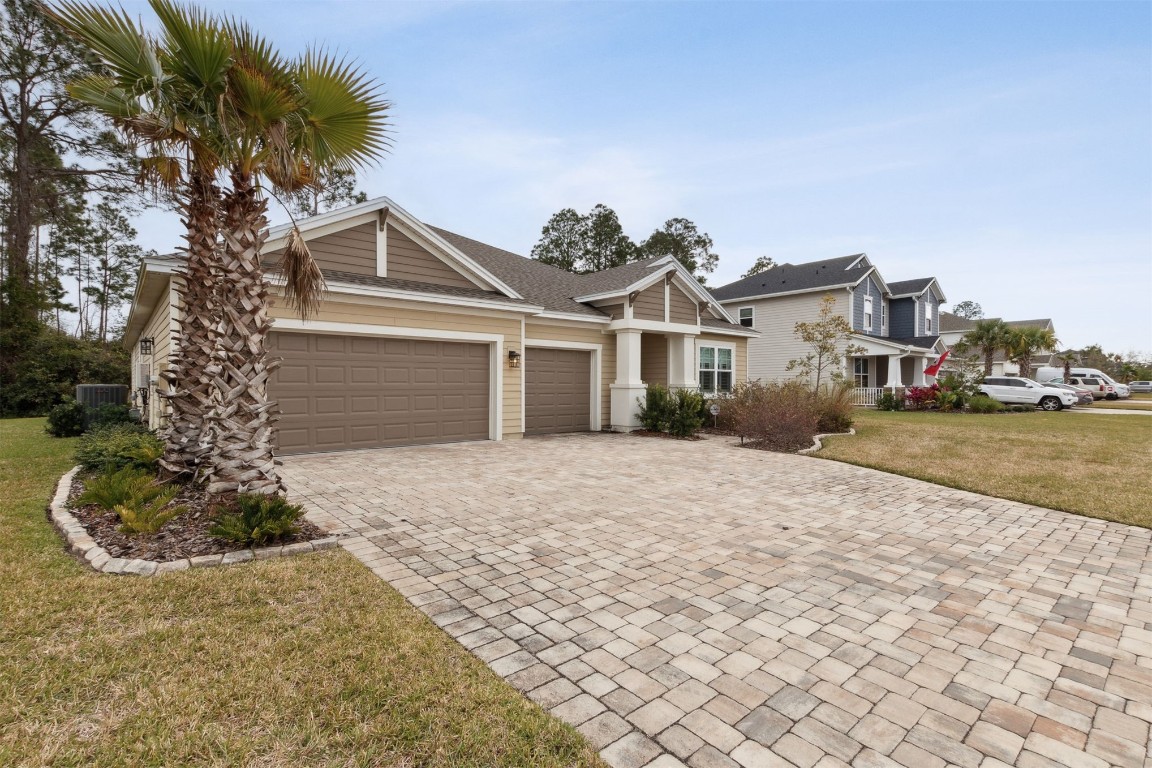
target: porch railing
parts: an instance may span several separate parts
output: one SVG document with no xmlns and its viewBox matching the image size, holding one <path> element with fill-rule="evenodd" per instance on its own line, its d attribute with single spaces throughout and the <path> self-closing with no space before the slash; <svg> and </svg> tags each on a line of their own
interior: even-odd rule
<svg viewBox="0 0 1152 768">
<path fill-rule="evenodd" d="M 882 393 L 884 392 L 884 388 L 876 387 L 856 387 L 854 391 L 854 405 L 859 406 L 874 407 Z"/>
</svg>

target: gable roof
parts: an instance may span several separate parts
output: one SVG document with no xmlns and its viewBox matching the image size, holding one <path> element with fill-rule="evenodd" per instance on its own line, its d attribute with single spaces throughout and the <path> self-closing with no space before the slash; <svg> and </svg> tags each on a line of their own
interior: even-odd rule
<svg viewBox="0 0 1152 768">
<path fill-rule="evenodd" d="M 951 313 L 940 311 L 939 316 L 940 332 L 966 332 L 974 327 L 977 320 L 964 318 Z M 1038 319 L 1003 321 L 1007 326 L 1015 328 L 1028 327 L 1053 328 L 1053 321 L 1049 318 L 1042 318 Z M 998 320 L 1002 318 L 982 318 L 988 320 Z"/>
<path fill-rule="evenodd" d="M 852 255 L 795 265 L 788 263 L 779 265 L 768 270 L 712 290 L 713 296 L 720 302 L 787 293 L 793 293 L 853 285 L 874 269 L 867 261 L 865 254 Z"/>
</svg>

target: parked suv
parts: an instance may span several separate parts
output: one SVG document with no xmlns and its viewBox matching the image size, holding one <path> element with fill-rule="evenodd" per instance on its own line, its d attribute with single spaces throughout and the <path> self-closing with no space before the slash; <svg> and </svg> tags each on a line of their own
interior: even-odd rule
<svg viewBox="0 0 1152 768">
<path fill-rule="evenodd" d="M 1033 380 L 1019 377 L 987 377 L 977 389 L 990 397 L 1003 403 L 1033 405 L 1047 411 L 1056 411 L 1075 405 L 1077 397 L 1074 392 L 1043 385 Z"/>
<path fill-rule="evenodd" d="M 1152 393 L 1152 381 L 1133 381 L 1129 383 L 1130 391 L 1136 393 Z"/>
<path fill-rule="evenodd" d="M 1048 380 L 1047 384 L 1067 384 L 1087 389 L 1092 392 L 1094 400 L 1104 399 L 1115 400 L 1118 396 L 1113 386 L 1098 377 L 1074 375 L 1065 380 L 1062 376 Z"/>
</svg>

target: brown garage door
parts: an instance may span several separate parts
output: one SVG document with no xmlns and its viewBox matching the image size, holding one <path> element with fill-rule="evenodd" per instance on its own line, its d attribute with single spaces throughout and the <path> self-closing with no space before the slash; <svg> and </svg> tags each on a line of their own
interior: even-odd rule
<svg viewBox="0 0 1152 768">
<path fill-rule="evenodd" d="M 279 424 L 279 452 L 285 454 L 485 439 L 489 437 L 489 346 L 481 344 L 279 332 L 270 334 L 270 349 L 284 360 L 270 382 L 270 394 L 279 404 L 282 414 Z"/>
<path fill-rule="evenodd" d="M 591 353 L 584 351 L 529 347 L 525 353 L 525 434 L 531 434 L 588 431 L 590 422 L 591 376 Z"/>
</svg>

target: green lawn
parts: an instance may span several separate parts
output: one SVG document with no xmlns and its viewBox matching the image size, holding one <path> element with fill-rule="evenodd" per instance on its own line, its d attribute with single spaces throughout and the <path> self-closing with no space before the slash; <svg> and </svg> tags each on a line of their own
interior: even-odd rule
<svg viewBox="0 0 1152 768">
<path fill-rule="evenodd" d="M 188 572 L 150 579 L 96 575 L 66 554 L 43 512 L 58 476 L 69 467 L 73 441 L 46 437 L 41 419 L 0 421 L 0 645 L 0 766 L 601 766 L 594 750 L 574 731 L 527 701 L 344 551 Z"/>
<path fill-rule="evenodd" d="M 1064 412 L 991 415 L 953 414 L 922 412 L 883 412 L 860 409 L 855 413 L 857 436 L 832 437 L 816 456 L 865 466 L 1003 498 L 1144 527 L 1152 527 L 1152 417 L 1137 415 L 1080 415 Z"/>
</svg>

